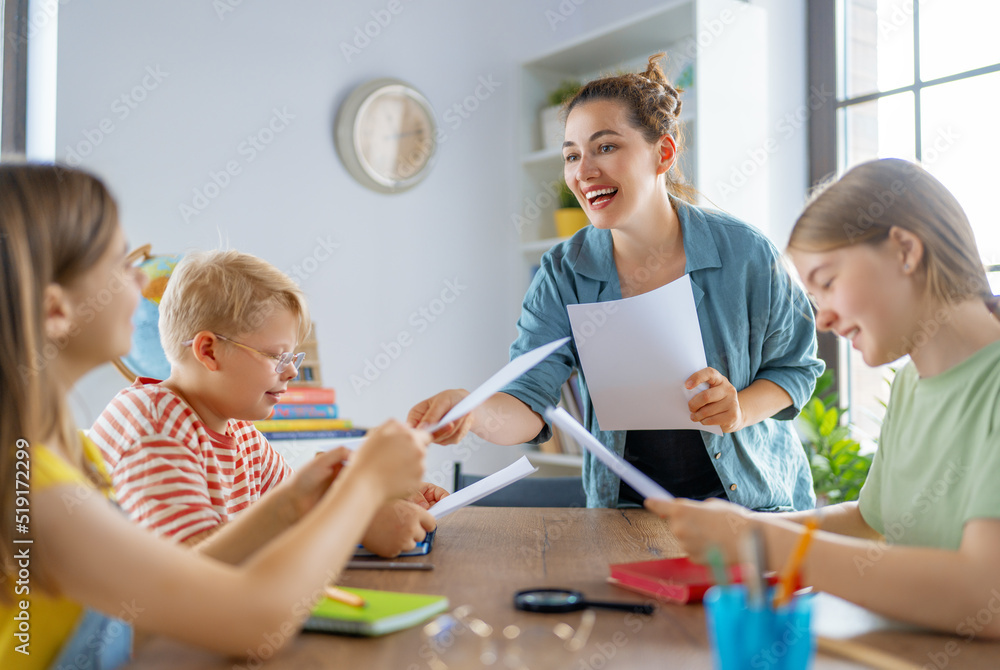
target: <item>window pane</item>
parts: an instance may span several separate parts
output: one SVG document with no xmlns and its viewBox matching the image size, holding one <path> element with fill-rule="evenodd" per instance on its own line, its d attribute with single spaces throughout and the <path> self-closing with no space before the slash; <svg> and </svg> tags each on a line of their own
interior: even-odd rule
<svg viewBox="0 0 1000 670">
<path fill-rule="evenodd" d="M 1000 153 L 1000 133 L 997 129 L 996 111 L 1000 106 L 1000 73 L 992 73 L 927 88 L 922 91 L 922 164 L 955 195 L 965 210 L 972 224 L 983 259 L 987 265 L 1000 264 L 1000 226 L 997 222 L 995 159 Z"/>
<path fill-rule="evenodd" d="M 842 0 L 840 4 L 840 22 L 843 32 L 839 41 L 841 45 L 843 68 L 841 75 L 841 96 L 845 99 L 875 92 L 891 90 L 914 83 L 914 62 L 912 0 Z"/>
<path fill-rule="evenodd" d="M 994 294 L 1000 296 L 1000 271 L 995 271 L 997 272 L 992 272 L 987 275 L 990 285 Z"/>
<path fill-rule="evenodd" d="M 1000 22 L 1000 4 L 995 0 L 921 0 L 919 4 L 920 20 L 920 57 L 921 79 L 925 81 L 1000 62 L 1000 41 L 995 33 Z"/>
<path fill-rule="evenodd" d="M 907 92 L 864 103 L 848 106 L 840 110 L 840 127 L 841 147 L 840 158 L 842 170 L 862 162 L 878 158 L 892 157 L 915 160 L 915 142 L 914 97 L 912 93 Z"/>
<path fill-rule="evenodd" d="M 890 390 L 889 382 L 894 378 L 894 371 L 902 368 L 910 359 L 906 358 L 889 365 L 872 368 L 867 365 L 858 351 L 854 350 L 848 341 L 841 339 L 841 366 L 842 378 L 848 382 L 843 386 L 847 389 L 846 398 L 842 397 L 842 403 L 847 407 L 848 419 L 855 431 L 855 437 L 868 447 L 878 438 L 885 411 L 884 403 L 888 402 Z"/>
</svg>

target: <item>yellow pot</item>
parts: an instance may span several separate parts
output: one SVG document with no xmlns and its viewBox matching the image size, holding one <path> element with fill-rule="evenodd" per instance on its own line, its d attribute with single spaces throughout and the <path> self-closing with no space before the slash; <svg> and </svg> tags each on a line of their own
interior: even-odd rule
<svg viewBox="0 0 1000 670">
<path fill-rule="evenodd" d="M 556 232 L 559 237 L 570 237 L 578 231 L 588 225 L 589 221 L 584 212 L 581 208 L 563 208 L 555 210 L 554 215 Z"/>
</svg>

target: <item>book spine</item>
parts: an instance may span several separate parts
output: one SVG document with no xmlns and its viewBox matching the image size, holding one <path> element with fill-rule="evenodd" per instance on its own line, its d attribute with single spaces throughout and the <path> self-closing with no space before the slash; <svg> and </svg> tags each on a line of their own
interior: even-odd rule
<svg viewBox="0 0 1000 670">
<path fill-rule="evenodd" d="M 330 439 L 363 437 L 368 432 L 364 429 L 350 429 L 348 430 L 330 430 L 308 431 L 294 431 L 274 432 L 262 431 L 263 436 L 270 441 L 291 440 Z"/>
<path fill-rule="evenodd" d="M 290 387 L 281 395 L 281 404 L 303 404 L 332 405 L 336 404 L 336 396 L 334 388 L 306 387 Z"/>
<path fill-rule="evenodd" d="M 354 428 L 350 419 L 276 419 L 274 420 L 263 420 L 254 422 L 255 426 L 262 432 L 268 431 L 273 432 L 322 430 L 341 430 Z"/>
<path fill-rule="evenodd" d="M 351 635 L 363 635 L 369 632 L 370 626 L 367 622 L 359 621 L 351 621 L 321 616 L 310 616 L 303 626 L 307 630 L 344 634 Z"/>
<path fill-rule="evenodd" d="M 279 404 L 274 407 L 272 414 L 268 419 L 275 420 L 325 418 L 336 419 L 339 415 L 339 409 L 337 405 L 333 404 Z"/>
</svg>

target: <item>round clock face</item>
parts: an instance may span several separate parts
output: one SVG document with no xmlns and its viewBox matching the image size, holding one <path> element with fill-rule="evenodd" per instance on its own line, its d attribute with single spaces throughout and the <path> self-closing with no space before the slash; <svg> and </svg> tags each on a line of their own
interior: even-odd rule
<svg viewBox="0 0 1000 670">
<path fill-rule="evenodd" d="M 425 177 L 436 147 L 434 116 L 425 98 L 409 86 L 393 80 L 377 80 L 361 87 L 352 93 L 345 102 L 337 122 L 338 148 L 349 172 L 362 184 L 378 192 L 393 193 L 409 189 Z"/>
</svg>

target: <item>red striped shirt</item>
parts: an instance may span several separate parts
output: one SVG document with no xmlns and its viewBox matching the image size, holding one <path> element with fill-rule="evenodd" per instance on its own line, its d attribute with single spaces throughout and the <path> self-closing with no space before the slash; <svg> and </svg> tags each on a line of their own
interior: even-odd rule
<svg viewBox="0 0 1000 670">
<path fill-rule="evenodd" d="M 159 534 L 183 541 L 228 522 L 290 474 L 291 469 L 250 421 L 229 420 L 225 435 L 210 430 L 181 398 L 154 379 L 141 378 L 115 397 L 92 427 L 89 436 L 100 449 L 110 472 L 119 503 L 132 519 Z"/>
</svg>

